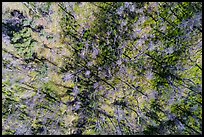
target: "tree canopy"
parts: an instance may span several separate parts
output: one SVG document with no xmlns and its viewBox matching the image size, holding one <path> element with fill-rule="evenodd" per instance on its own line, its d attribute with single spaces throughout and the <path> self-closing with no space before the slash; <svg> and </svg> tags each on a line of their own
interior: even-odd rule
<svg viewBox="0 0 204 137">
<path fill-rule="evenodd" d="M 2 135 L 65 135 L 70 134 L 99 135 L 202 135 L 202 129 L 202 6 L 202 2 L 77 2 L 3 2 L 2 11 Z"/>
</svg>

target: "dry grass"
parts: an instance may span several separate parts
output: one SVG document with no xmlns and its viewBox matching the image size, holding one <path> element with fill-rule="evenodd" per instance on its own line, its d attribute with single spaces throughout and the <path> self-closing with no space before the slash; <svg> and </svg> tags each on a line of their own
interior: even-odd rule
<svg viewBox="0 0 204 137">
<path fill-rule="evenodd" d="M 6 11 L 9 12 L 13 10 L 18 10 L 24 14 L 25 15 L 29 17 L 29 9 L 21 2 L 2 2 L 2 13 L 5 13 Z"/>
</svg>

